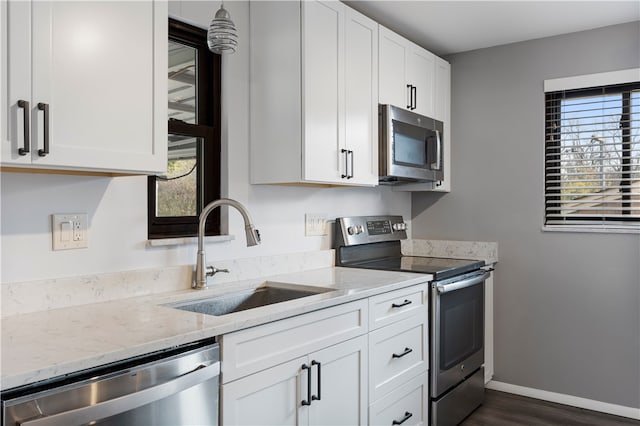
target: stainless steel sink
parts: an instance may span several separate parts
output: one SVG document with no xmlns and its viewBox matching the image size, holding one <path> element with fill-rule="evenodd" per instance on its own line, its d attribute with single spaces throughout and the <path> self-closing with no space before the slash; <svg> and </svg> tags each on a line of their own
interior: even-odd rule
<svg viewBox="0 0 640 426">
<path fill-rule="evenodd" d="M 287 283 L 267 282 L 256 288 L 215 297 L 211 298 L 195 300 L 167 305 L 171 307 L 183 310 L 210 315 L 219 316 L 296 299 L 336 290 L 331 288 L 285 284 Z"/>
</svg>

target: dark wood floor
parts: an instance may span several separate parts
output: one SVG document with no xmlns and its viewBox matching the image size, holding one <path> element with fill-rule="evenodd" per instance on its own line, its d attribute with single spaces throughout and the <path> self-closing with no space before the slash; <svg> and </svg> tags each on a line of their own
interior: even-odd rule
<svg viewBox="0 0 640 426">
<path fill-rule="evenodd" d="M 508 426 L 515 425 L 538 426 L 605 426 L 640 425 L 640 421 L 630 419 L 539 400 L 497 391 L 487 390 L 484 404 L 480 407 L 461 423 L 461 426 Z"/>
</svg>

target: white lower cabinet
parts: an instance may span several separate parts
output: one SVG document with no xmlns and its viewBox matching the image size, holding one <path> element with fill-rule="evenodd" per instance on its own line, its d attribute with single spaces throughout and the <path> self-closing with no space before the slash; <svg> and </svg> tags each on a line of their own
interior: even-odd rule
<svg viewBox="0 0 640 426">
<path fill-rule="evenodd" d="M 301 366 L 307 362 L 307 357 L 302 357 L 259 372 L 227 384 L 222 385 L 221 394 L 221 425 L 295 425 L 304 418 L 300 423 L 307 423 L 308 417 L 308 410 L 301 407 L 299 399 L 306 385 L 302 383 L 304 378 L 301 371 Z"/>
<path fill-rule="evenodd" d="M 428 388 L 427 384 L 429 352 L 428 341 L 428 284 L 422 284 L 376 296 L 369 299 L 370 313 L 369 354 L 370 363 L 369 380 L 369 425 L 417 425 L 428 424 Z"/>
<path fill-rule="evenodd" d="M 366 333 L 368 328 L 368 303 L 365 299 L 262 325 L 222 336 L 220 340 L 222 366 L 221 409 L 221 425 L 365 425 L 368 421 L 368 342 Z"/>
<path fill-rule="evenodd" d="M 220 337 L 221 355 L 221 425 L 352 425 L 385 424 L 421 425 L 428 423 L 428 309 L 428 287 L 425 283 L 242 330 Z"/>
<path fill-rule="evenodd" d="M 366 336 L 361 336 L 350 340 L 253 374 L 222 386 L 222 425 L 362 425 L 367 423 L 367 351 Z"/>
<path fill-rule="evenodd" d="M 413 378 L 402 385 L 392 392 L 379 399 L 370 406 L 370 425 L 377 425 L 392 426 L 401 424 L 405 426 L 422 425 L 428 425 L 428 401 L 429 401 L 427 380 L 428 376 L 426 371 Z"/>
</svg>

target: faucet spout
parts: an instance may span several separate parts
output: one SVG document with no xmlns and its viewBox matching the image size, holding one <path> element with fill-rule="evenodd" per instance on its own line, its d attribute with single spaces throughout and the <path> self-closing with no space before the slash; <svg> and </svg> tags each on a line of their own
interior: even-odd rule
<svg viewBox="0 0 640 426">
<path fill-rule="evenodd" d="M 198 235 L 198 242 L 196 266 L 195 277 L 192 287 L 198 289 L 207 289 L 207 276 L 213 275 L 207 271 L 206 262 L 206 254 L 204 248 L 204 242 L 205 226 L 207 218 L 212 211 L 219 206 L 226 205 L 233 207 L 240 212 L 244 220 L 247 246 L 254 246 L 260 243 L 260 237 L 259 232 L 254 226 L 248 211 L 242 204 L 233 199 L 221 198 L 210 203 L 204 207 L 199 216 Z"/>
</svg>

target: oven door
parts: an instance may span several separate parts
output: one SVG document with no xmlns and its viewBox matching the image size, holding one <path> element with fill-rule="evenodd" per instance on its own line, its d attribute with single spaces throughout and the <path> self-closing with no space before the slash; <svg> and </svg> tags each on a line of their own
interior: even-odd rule
<svg viewBox="0 0 640 426">
<path fill-rule="evenodd" d="M 471 273 L 441 281 L 435 281 L 431 283 L 431 322 L 432 326 L 431 341 L 431 397 L 436 398 L 468 377 L 484 363 L 484 282 L 489 277 L 489 273 L 484 271 L 476 271 Z"/>
</svg>

